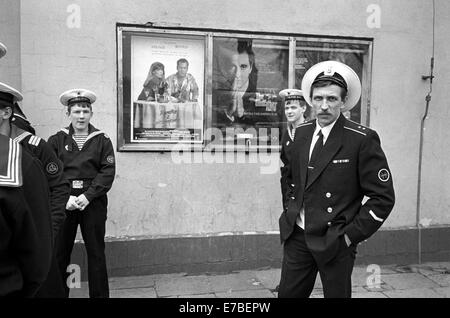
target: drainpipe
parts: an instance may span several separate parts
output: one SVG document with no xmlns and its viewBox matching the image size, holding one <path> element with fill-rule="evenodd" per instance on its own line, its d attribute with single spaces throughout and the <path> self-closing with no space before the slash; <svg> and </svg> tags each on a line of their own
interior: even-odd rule
<svg viewBox="0 0 450 318">
<path fill-rule="evenodd" d="M 434 59 L 434 50 L 435 20 L 435 0 L 433 0 L 433 14 L 432 29 L 433 27 L 432 36 L 432 55 L 430 63 L 430 75 L 425 76 L 424 74 L 422 77 L 423 80 L 429 80 L 430 84 L 428 93 L 425 98 L 426 103 L 425 106 L 425 112 L 423 116 L 421 121 L 420 138 L 419 153 L 418 174 L 417 196 L 416 219 L 416 224 L 418 235 L 418 263 L 421 264 L 422 262 L 422 248 L 421 225 L 420 221 L 421 215 L 420 211 L 421 197 L 422 166 L 423 148 L 423 144 L 425 125 L 425 120 L 427 119 L 432 90 L 433 79 Z"/>
</svg>

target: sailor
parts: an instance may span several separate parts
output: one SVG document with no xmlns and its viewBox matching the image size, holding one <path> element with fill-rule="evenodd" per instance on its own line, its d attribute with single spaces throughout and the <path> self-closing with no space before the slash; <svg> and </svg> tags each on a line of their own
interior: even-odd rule
<svg viewBox="0 0 450 318">
<path fill-rule="evenodd" d="M 62 163 L 57 157 L 54 151 L 46 141 L 35 135 L 16 126 L 17 121 L 14 121 L 14 115 L 13 111 L 22 99 L 22 95 L 15 89 L 3 83 L 0 83 L 0 94 L 4 97 L 0 107 L 4 111 L 3 119 L 0 124 L 0 134 L 10 137 L 16 142 L 20 143 L 24 150 L 39 160 L 47 179 L 51 212 L 52 230 L 52 240 L 54 245 L 59 230 L 64 222 L 65 216 L 65 205 L 68 199 L 70 189 L 68 181 L 63 176 L 63 168 Z M 52 266 L 47 279 L 42 286 L 36 297 L 60 297 L 64 296 L 63 282 L 60 277 L 55 252 L 52 257 Z M 11 100 L 14 95 L 16 97 Z"/>
<path fill-rule="evenodd" d="M 90 297 L 109 297 L 109 291 L 105 252 L 105 224 L 107 216 L 107 193 L 111 188 L 115 175 L 115 159 L 113 147 L 108 135 L 94 127 L 90 122 L 93 114 L 92 105 L 96 100 L 96 94 L 86 89 L 72 89 L 61 94 L 60 101 L 67 109 L 67 114 L 70 124 L 49 138 L 49 142 L 64 165 L 64 177 L 69 180 L 71 189 L 69 199 L 66 204 L 66 219 L 57 242 L 57 255 L 61 273 L 64 275 L 64 282 L 68 276 L 66 271 L 69 264 L 78 226 L 79 224 L 87 253 L 88 265 L 88 284 Z M 66 297 L 70 290 L 66 287 Z"/>
<path fill-rule="evenodd" d="M 307 108 L 307 105 L 301 90 L 297 89 L 283 89 L 279 94 L 284 102 L 284 111 L 287 121 L 286 130 L 284 130 L 282 134 L 280 158 L 282 163 L 280 180 L 282 196 L 283 210 L 287 209 L 288 194 L 289 184 L 292 184 L 286 178 L 287 165 L 290 158 L 292 146 L 295 138 L 296 128 L 305 122 L 305 116 Z"/>
<path fill-rule="evenodd" d="M 46 278 L 50 267 L 53 241 L 52 236 L 52 226 L 50 213 L 49 194 L 47 179 L 41 168 L 40 161 L 23 149 L 21 145 L 7 136 L 0 134 L 0 237 L 0 296 L 34 297 Z M 8 126 L 11 116 L 11 110 L 13 103 L 22 99 L 20 92 L 5 85 L 0 85 L 0 127 Z"/>
<path fill-rule="evenodd" d="M 361 94 L 361 84 L 358 76 L 348 65 L 335 61 L 325 61 L 312 66 L 305 74 L 302 80 L 302 92 L 307 103 L 313 108 L 316 118 L 297 127 L 296 135 L 287 167 L 286 177 L 291 183 L 287 208 L 279 218 L 280 236 L 284 250 L 278 297 L 282 298 L 301 297 L 309 297 L 313 289 L 317 274 L 320 274 L 325 298 L 351 297 L 351 274 L 353 269 L 357 245 L 371 236 L 380 228 L 390 213 L 395 203 L 395 197 L 391 172 L 378 135 L 375 131 L 346 119 L 343 113 L 351 110 L 359 101 Z"/>
</svg>

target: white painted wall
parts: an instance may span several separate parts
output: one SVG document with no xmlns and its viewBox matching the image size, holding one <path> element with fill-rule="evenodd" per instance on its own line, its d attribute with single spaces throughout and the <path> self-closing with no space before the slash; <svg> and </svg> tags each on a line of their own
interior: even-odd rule
<svg viewBox="0 0 450 318">
<path fill-rule="evenodd" d="M 98 93 L 98 101 L 94 105 L 93 123 L 107 132 L 116 142 L 117 122 L 116 61 L 116 22 L 144 24 L 149 21 L 176 26 L 271 32 L 367 37 L 374 39 L 370 126 L 378 131 L 393 173 L 397 199 L 396 205 L 384 228 L 414 227 L 416 218 L 419 138 L 420 120 L 424 110 L 424 99 L 430 85 L 420 77 L 428 72 L 432 48 L 432 1 L 414 0 L 363 0 L 281 1 L 253 0 L 247 1 L 227 0 L 156 1 L 88 0 L 70 1 L 50 0 L 40 1 L 22 0 L 20 16 L 21 44 L 19 53 L 21 64 L 21 85 L 25 97 L 24 108 L 28 116 L 36 124 L 38 133 L 45 138 L 67 123 L 63 108 L 58 101 L 59 94 L 68 88 L 85 87 Z M 281 211 L 279 174 L 262 175 L 258 164 L 172 164 L 170 153 L 117 153 L 117 177 L 109 196 L 110 200 L 107 236 L 197 235 L 233 231 L 278 231 L 278 217 Z M 422 218 L 430 219 L 431 225 L 449 224 L 450 180 L 446 164 L 450 155 L 448 126 L 450 93 L 446 86 L 450 81 L 448 59 L 450 48 L 447 32 L 450 26 L 450 4 L 444 0 L 436 0 L 436 76 L 425 138 L 422 195 Z M 67 28 L 68 5 L 79 5 L 81 15 L 80 28 Z M 380 28 L 368 28 L 367 20 L 371 13 L 366 10 L 373 3 L 380 9 Z M 11 34 L 6 32 L 13 40 L 18 35 L 14 27 Z M 3 12 L 4 1 L 0 5 Z"/>
</svg>

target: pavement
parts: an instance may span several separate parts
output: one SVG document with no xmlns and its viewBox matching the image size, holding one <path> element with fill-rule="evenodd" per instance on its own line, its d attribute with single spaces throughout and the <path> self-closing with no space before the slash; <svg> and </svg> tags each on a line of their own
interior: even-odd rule
<svg viewBox="0 0 450 318">
<path fill-rule="evenodd" d="M 280 273 L 280 268 L 263 268 L 254 270 L 246 270 L 223 274 L 190 275 L 186 273 L 162 274 L 143 276 L 111 277 L 109 281 L 111 298 L 273 298 L 277 297 L 276 287 L 279 283 Z M 402 265 L 373 265 L 355 266 L 352 276 L 352 298 L 450 298 L 450 262 L 431 262 L 422 264 Z M 88 298 L 88 288 L 86 282 L 81 282 L 81 287 L 72 289 L 70 294 L 70 298 Z M 321 283 L 318 276 L 311 298 L 323 298 Z"/>
</svg>

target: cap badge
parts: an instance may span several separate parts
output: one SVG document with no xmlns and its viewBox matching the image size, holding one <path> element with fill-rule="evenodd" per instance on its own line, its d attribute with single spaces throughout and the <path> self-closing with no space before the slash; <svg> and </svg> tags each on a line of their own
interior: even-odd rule
<svg viewBox="0 0 450 318">
<path fill-rule="evenodd" d="M 335 73 L 334 72 L 331 65 L 325 70 L 324 74 L 330 76 L 331 76 Z"/>
</svg>

